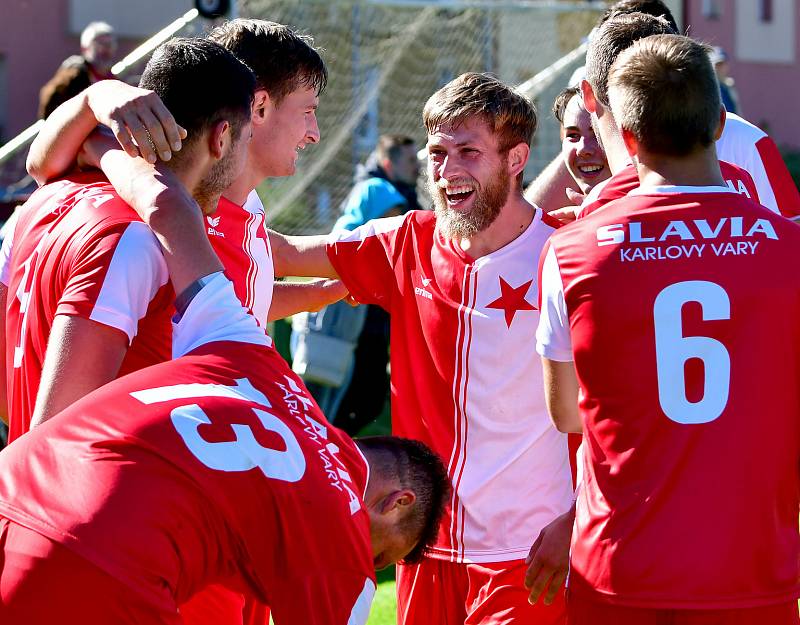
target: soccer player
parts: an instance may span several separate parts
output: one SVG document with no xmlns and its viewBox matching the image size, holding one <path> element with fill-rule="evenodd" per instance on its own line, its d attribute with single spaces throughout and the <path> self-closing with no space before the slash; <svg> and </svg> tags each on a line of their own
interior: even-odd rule
<svg viewBox="0 0 800 625">
<path fill-rule="evenodd" d="M 267 178 L 289 176 L 295 174 L 298 151 L 321 140 L 316 114 L 319 98 L 327 83 L 327 69 L 310 36 L 297 34 L 287 26 L 264 20 L 237 19 L 218 25 L 208 37 L 226 47 L 254 71 L 257 83 L 252 112 L 252 138 L 244 171 L 225 190 L 215 213 L 207 218 L 207 232 L 213 247 L 221 259 L 241 301 L 264 328 L 268 320 L 282 318 L 302 310 L 316 310 L 346 295 L 340 283 L 320 280 L 302 284 L 274 283 L 274 276 L 292 275 L 291 269 L 273 257 L 264 223 L 264 208 L 254 188 Z M 62 174 L 72 166 L 82 143 L 98 123 L 110 126 L 120 142 L 133 157 L 139 154 L 154 163 L 157 157 L 167 161 L 181 146 L 179 130 L 170 114 L 155 95 L 116 81 L 93 87 L 52 115 L 32 146 L 27 163 L 29 172 L 40 184 Z"/>
<path fill-rule="evenodd" d="M 254 595 L 271 605 L 276 623 L 364 625 L 375 588 L 374 570 L 403 558 L 417 559 L 435 534 L 449 487 L 443 463 L 422 444 L 386 436 L 357 443 L 328 424 L 296 375 L 269 344 L 268 338 L 242 307 L 207 240 L 199 210 L 179 188 L 141 189 L 139 173 L 124 181 L 113 174 L 114 162 L 132 160 L 120 150 L 103 155 L 104 167 L 117 188 L 129 187 L 125 197 L 135 200 L 164 245 L 179 316 L 173 342 L 177 360 L 144 369 L 97 390 L 11 445 L 0 458 L 0 532 L 1 536 L 0 619 L 5 623 L 51 623 L 73 614 L 81 623 L 183 624 L 178 605 L 212 582 Z"/>
<path fill-rule="evenodd" d="M 26 431 L 117 376 L 170 358 L 169 321 L 171 306 L 167 272 L 161 252 L 151 232 L 120 198 L 102 174 L 92 173 L 72 175 L 38 190 L 21 211 L 21 217 L 5 248 L 0 280 L 7 288 L 0 289 L 0 307 L 4 312 L 4 365 L 10 411 L 10 441 L 20 437 Z M 189 133 L 182 151 L 168 164 L 205 210 L 212 210 L 221 192 L 240 174 L 246 158 L 254 84 L 253 72 L 216 42 L 198 39 L 174 39 L 157 49 L 142 75 L 142 85 L 157 93 Z M 217 81 L 221 88 L 208 92 L 206 81 Z"/>
<path fill-rule="evenodd" d="M 592 188 L 609 177 L 610 173 L 603 149 L 599 143 L 591 123 L 591 117 L 583 106 L 579 87 L 568 87 L 557 96 L 552 109 L 554 115 L 560 124 L 561 154 L 565 165 L 583 196 Z M 573 190 L 568 188 L 567 193 L 571 200 L 577 196 L 569 193 Z"/>
<path fill-rule="evenodd" d="M 726 118 L 706 47 L 679 35 L 658 35 L 638 41 L 616 59 L 608 78 L 609 105 L 637 171 L 642 187 L 554 234 L 542 259 L 542 312 L 536 348 L 542 354 L 549 410 L 559 430 L 584 432 L 584 480 L 579 492 L 571 558 L 568 606 L 569 625 L 654 625 L 667 622 L 685 625 L 796 624 L 800 546 L 797 523 L 800 487 L 800 396 L 795 385 L 800 373 L 799 343 L 800 276 L 775 269 L 791 263 L 800 242 L 799 226 L 732 190 L 723 181 L 714 147 Z"/>
<path fill-rule="evenodd" d="M 543 548 L 566 560 L 573 494 L 566 438 L 552 428 L 534 379 L 541 375 L 541 364 L 532 347 L 538 318 L 536 265 L 541 249 L 556 226 L 522 197 L 521 178 L 537 120 L 531 102 L 489 75 L 466 73 L 447 84 L 429 99 L 422 114 L 428 133 L 428 178 L 435 211 L 411 211 L 405 215 L 372 221 L 353 231 L 312 238 L 274 236 L 274 250 L 311 275 L 340 276 L 357 301 L 382 305 L 391 315 L 392 418 L 394 434 L 423 441 L 446 460 L 454 491 L 437 540 L 419 564 L 398 567 L 398 619 L 401 624 L 526 623 L 562 623 L 564 617 L 563 594 L 558 594 L 565 569 L 556 575 L 545 604 L 529 605 L 522 581 L 531 539 L 547 527 Z"/>
</svg>

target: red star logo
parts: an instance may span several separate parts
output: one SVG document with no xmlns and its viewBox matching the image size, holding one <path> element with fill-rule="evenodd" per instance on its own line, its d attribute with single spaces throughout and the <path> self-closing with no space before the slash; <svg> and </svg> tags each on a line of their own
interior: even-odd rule
<svg viewBox="0 0 800 625">
<path fill-rule="evenodd" d="M 499 278 L 500 284 L 501 296 L 487 305 L 487 308 L 502 309 L 505 313 L 505 319 L 509 329 L 518 310 L 536 310 L 536 307 L 530 303 L 525 298 L 526 294 L 533 282 L 532 279 L 516 288 L 511 287 L 502 277 Z"/>
</svg>

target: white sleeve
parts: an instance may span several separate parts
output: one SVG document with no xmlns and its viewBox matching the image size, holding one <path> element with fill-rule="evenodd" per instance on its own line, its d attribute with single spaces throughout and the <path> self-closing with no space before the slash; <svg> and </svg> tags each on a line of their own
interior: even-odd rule
<svg viewBox="0 0 800 625">
<path fill-rule="evenodd" d="M 137 333 L 139 321 L 146 315 L 150 304 L 160 288 L 168 282 L 169 278 L 167 269 L 160 246 L 151 230 L 146 224 L 139 222 L 131 222 L 126 228 L 113 250 L 113 255 L 103 278 L 103 282 L 89 318 L 94 321 L 120 330 L 128 336 L 129 342 L 133 341 Z"/>
<path fill-rule="evenodd" d="M 543 264 L 540 288 L 541 292 L 541 307 L 539 323 L 536 334 L 536 349 L 539 354 L 551 360 L 563 362 L 569 362 L 573 360 L 569 323 L 569 319 L 566 307 L 561 276 L 558 263 L 554 249 L 551 244 L 548 248 Z"/>
<path fill-rule="evenodd" d="M 220 341 L 229 341 L 258 344 L 270 347 L 272 341 L 258 325 L 255 319 L 241 304 L 234 291 L 233 284 L 220 272 L 211 279 L 195 296 L 178 322 L 173 324 L 173 358 L 178 358 L 205 344 Z"/>
<path fill-rule="evenodd" d="M 0 249 L 0 283 L 7 287 L 10 281 L 10 266 L 14 234 L 17 221 L 18 221 L 19 209 L 17 209 L 9 218 L 3 227 L 4 235 L 2 246 Z"/>
</svg>

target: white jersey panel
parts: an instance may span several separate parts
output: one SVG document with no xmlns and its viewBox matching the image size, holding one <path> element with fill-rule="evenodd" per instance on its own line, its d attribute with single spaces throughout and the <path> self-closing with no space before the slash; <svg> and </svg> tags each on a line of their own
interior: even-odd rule
<svg viewBox="0 0 800 625">
<path fill-rule="evenodd" d="M 535 349 L 535 334 L 539 319 L 537 274 L 540 253 L 553 228 L 541 223 L 541 212 L 537 211 L 534 221 L 520 237 L 500 250 L 474 261 L 474 270 L 465 275 L 465 306 L 461 330 L 464 340 L 459 343 L 461 375 L 456 376 L 453 392 L 456 403 L 456 418 L 463 422 L 455 430 L 461 433 L 463 444 L 454 446 L 455 479 L 458 496 L 451 520 L 453 543 L 461 550 L 456 559 L 475 562 L 502 561 L 526 557 L 532 542 L 542 528 L 569 508 L 573 500 L 567 438 L 552 426 L 545 406 L 541 361 Z"/>
</svg>

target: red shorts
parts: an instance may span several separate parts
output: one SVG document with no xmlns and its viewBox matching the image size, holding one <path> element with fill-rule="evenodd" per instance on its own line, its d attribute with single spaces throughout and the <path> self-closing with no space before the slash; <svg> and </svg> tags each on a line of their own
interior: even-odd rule
<svg viewBox="0 0 800 625">
<path fill-rule="evenodd" d="M 614 605 L 592 601 L 570 595 L 567 601 L 567 625 L 797 625 L 800 621 L 798 615 L 798 606 L 796 601 L 775 605 L 743 609 L 699 610 L 634 608 Z"/>
<path fill-rule="evenodd" d="M 50 625 L 54 623 L 89 625 L 180 625 L 181 621 L 176 608 L 172 610 L 157 609 L 126 586 L 71 550 L 31 530 L 0 517 L 0 623 L 11 625 Z"/>
<path fill-rule="evenodd" d="M 429 558 L 416 565 L 397 565 L 398 625 L 518 625 L 563 625 L 565 621 L 565 606 L 563 589 L 550 607 L 539 602 L 534 607 L 528 603 L 528 592 L 523 585 L 526 567 L 523 560 L 496 563 L 462 564 Z"/>
<path fill-rule="evenodd" d="M 262 604 L 239 593 L 216 584 L 208 586 L 196 594 L 179 608 L 184 625 L 269 625 L 269 608 Z"/>
</svg>

